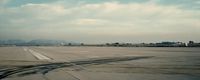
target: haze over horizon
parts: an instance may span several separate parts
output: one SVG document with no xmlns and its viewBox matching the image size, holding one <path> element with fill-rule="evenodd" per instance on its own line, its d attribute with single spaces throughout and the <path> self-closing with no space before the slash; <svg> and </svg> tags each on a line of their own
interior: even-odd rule
<svg viewBox="0 0 200 80">
<path fill-rule="evenodd" d="M 191 40 L 198 41 L 200 42 L 200 5 L 200 0 L 0 0 L 0 39 L 19 39 L 26 40 L 41 39 L 64 40 L 70 41 L 90 43 L 109 42 L 147 42 L 170 41 L 180 41 L 187 42 Z"/>
</svg>

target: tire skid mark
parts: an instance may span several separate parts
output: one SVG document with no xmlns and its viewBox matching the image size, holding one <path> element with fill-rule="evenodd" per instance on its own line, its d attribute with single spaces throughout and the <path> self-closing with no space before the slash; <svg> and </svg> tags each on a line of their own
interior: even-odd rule
<svg viewBox="0 0 200 80">
<path fill-rule="evenodd" d="M 143 59 L 151 58 L 154 56 L 126 56 L 124 57 L 113 57 L 99 58 L 95 58 L 84 60 L 79 61 L 63 62 L 54 63 L 44 64 L 35 65 L 23 66 L 19 66 L 12 68 L 8 68 L 1 70 L 0 71 L 1 75 L 0 73 L 0 79 L 6 78 L 8 77 L 19 76 L 17 77 L 24 76 L 34 74 L 42 74 L 44 75 L 50 71 L 57 69 L 66 67 L 70 67 L 78 65 L 80 66 L 83 65 L 88 65 L 88 64 L 92 65 L 105 64 L 113 62 L 128 61 L 132 60 L 136 60 Z"/>
</svg>

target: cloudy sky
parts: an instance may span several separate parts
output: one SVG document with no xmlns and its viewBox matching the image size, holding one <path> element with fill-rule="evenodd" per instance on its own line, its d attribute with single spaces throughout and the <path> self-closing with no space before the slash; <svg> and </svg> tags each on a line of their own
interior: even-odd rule
<svg viewBox="0 0 200 80">
<path fill-rule="evenodd" d="M 181 41 L 186 42 L 190 40 L 199 41 L 200 43 L 200 0 L 0 0 L 0 39 L 20 39 L 24 40 L 39 39 L 51 39 L 72 41 L 79 42 L 95 43 L 110 42 L 148 42 L 171 41 Z"/>
</svg>

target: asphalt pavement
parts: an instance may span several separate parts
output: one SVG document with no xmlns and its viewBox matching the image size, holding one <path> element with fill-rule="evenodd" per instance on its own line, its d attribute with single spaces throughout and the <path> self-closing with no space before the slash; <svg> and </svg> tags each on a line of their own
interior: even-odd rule
<svg viewBox="0 0 200 80">
<path fill-rule="evenodd" d="M 134 47 L 0 47 L 0 80 L 200 80 L 200 48 L 156 48 L 138 47 L 140 48 Z"/>
</svg>

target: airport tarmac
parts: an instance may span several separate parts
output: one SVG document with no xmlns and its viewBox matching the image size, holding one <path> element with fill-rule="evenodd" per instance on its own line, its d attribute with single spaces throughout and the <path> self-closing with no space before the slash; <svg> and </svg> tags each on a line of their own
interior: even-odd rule
<svg viewBox="0 0 200 80">
<path fill-rule="evenodd" d="M 200 80 L 200 48 L 162 48 L 154 47 L 156 48 L 150 47 L 0 47 L 0 80 Z"/>
</svg>

